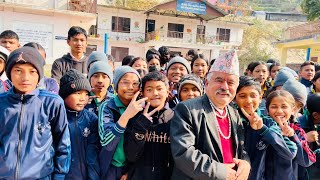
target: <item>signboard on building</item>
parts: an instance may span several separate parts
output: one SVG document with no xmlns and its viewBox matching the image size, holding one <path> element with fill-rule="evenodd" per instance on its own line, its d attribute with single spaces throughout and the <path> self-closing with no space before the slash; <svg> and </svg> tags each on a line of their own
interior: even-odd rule
<svg viewBox="0 0 320 180">
<path fill-rule="evenodd" d="M 52 47 L 53 41 L 53 26 L 52 24 L 32 23 L 30 22 L 14 21 L 13 26 L 13 30 L 19 35 L 19 39 L 20 43 L 22 46 L 27 43 L 31 42 L 35 42 L 41 44 L 39 45 L 43 46 L 46 51 L 47 57 L 52 57 L 52 53 L 53 45 Z"/>
<path fill-rule="evenodd" d="M 177 0 L 177 11 L 183 12 L 187 12 L 197 14 L 206 14 L 206 4 L 202 2 L 200 2 L 189 0 Z"/>
</svg>

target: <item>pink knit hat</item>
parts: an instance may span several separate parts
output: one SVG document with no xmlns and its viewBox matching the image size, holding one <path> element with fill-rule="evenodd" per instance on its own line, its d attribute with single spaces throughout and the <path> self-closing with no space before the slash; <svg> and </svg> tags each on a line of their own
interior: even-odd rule
<svg viewBox="0 0 320 180">
<path fill-rule="evenodd" d="M 235 50 L 232 50 L 218 57 L 213 64 L 210 69 L 209 73 L 214 72 L 223 72 L 228 74 L 232 74 L 238 76 L 239 76 L 239 62 L 237 54 Z"/>
</svg>

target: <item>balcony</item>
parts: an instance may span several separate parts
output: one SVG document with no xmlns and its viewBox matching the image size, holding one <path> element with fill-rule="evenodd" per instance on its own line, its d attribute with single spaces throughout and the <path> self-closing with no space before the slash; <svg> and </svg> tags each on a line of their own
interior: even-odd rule
<svg viewBox="0 0 320 180">
<path fill-rule="evenodd" d="M 151 32 L 150 32 L 146 34 L 145 42 L 152 41 L 156 41 L 173 42 L 185 44 L 194 44 L 213 45 L 220 45 L 226 43 L 233 43 L 225 40 L 221 40 L 226 39 L 212 34 L 201 34 L 184 32 L 170 31 L 163 31 L 159 30 Z"/>
<path fill-rule="evenodd" d="M 320 34 L 320 21 L 314 21 L 316 22 L 312 22 L 303 24 L 296 26 L 291 27 L 287 29 L 286 30 L 284 33 L 284 40 L 293 40 L 304 39 L 312 37 L 312 36 Z"/>
<path fill-rule="evenodd" d="M 98 35 L 91 35 L 101 40 L 105 39 L 104 38 L 104 34 L 107 33 L 110 40 L 115 41 L 121 41 L 137 43 L 158 42 L 164 42 L 180 44 L 191 45 L 204 45 L 208 46 L 223 45 L 231 45 L 238 46 L 242 43 L 238 41 L 233 41 L 225 40 L 230 38 L 216 36 L 211 34 L 200 34 L 183 32 L 171 31 L 158 30 L 151 32 L 147 33 L 135 32 L 114 32 L 109 29 L 104 29 L 98 28 Z"/>
<path fill-rule="evenodd" d="M 97 0 L 47 0 L 3 0 L 0 4 L 0 5 L 3 4 L 7 6 L 25 8 L 29 8 L 43 10 L 67 10 L 79 12 L 91 13 L 96 14 L 97 10 Z"/>
</svg>

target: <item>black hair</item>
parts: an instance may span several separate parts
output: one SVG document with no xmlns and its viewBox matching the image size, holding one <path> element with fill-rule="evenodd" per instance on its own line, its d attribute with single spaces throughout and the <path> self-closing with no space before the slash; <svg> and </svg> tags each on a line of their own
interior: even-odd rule
<svg viewBox="0 0 320 180">
<path fill-rule="evenodd" d="M 38 50 L 39 51 L 40 50 L 45 52 L 45 49 L 42 47 L 44 46 L 42 46 L 38 43 L 34 42 L 30 42 L 26 44 L 22 47 L 32 47 Z"/>
<path fill-rule="evenodd" d="M 170 52 L 169 48 L 165 46 L 161 46 L 158 50 L 158 51 L 160 54 L 160 56 L 164 56 L 170 54 Z"/>
<path fill-rule="evenodd" d="M 315 72 L 319 71 L 320 69 L 320 65 L 319 64 L 315 64 Z"/>
<path fill-rule="evenodd" d="M 248 76 L 240 76 L 239 81 L 239 85 L 236 91 L 237 94 L 242 88 L 251 86 L 252 87 L 259 92 L 260 95 L 262 92 L 261 86 L 260 83 L 253 78 Z"/>
<path fill-rule="evenodd" d="M 157 50 L 153 48 L 149 49 L 146 53 L 146 59 L 148 59 L 148 56 L 151 55 L 157 55 L 159 58 L 161 55 L 158 50 Z"/>
<path fill-rule="evenodd" d="M 255 61 L 257 62 L 253 62 L 248 65 L 247 69 L 251 72 L 253 72 L 255 68 L 259 65 L 265 65 L 267 68 L 267 64 L 265 62 L 261 61 Z"/>
<path fill-rule="evenodd" d="M 130 55 L 126 56 L 125 56 L 122 61 L 122 66 L 125 65 L 129 65 L 134 58 L 134 56 Z"/>
<path fill-rule="evenodd" d="M 268 59 L 266 63 L 273 63 L 271 64 L 278 63 L 279 65 L 279 61 L 275 59 Z"/>
<path fill-rule="evenodd" d="M 135 57 L 130 63 L 130 64 L 128 65 L 132 67 L 135 62 L 139 60 L 146 61 L 146 60 L 141 57 Z"/>
<path fill-rule="evenodd" d="M 146 61 L 149 62 L 153 59 L 158 59 L 160 63 L 160 57 L 158 55 L 154 54 L 149 54 L 147 57 Z"/>
<path fill-rule="evenodd" d="M 216 59 L 215 58 L 210 61 L 210 65 L 211 67 L 214 63 Z"/>
<path fill-rule="evenodd" d="M 276 66 L 280 66 L 280 64 L 276 62 L 277 63 L 273 63 L 270 65 L 268 70 L 269 70 L 270 73 L 272 69 L 272 68 Z"/>
<path fill-rule="evenodd" d="M 137 69 L 136 71 L 138 72 L 141 78 L 143 78 L 147 73 L 148 75 L 148 71 L 144 69 Z"/>
<path fill-rule="evenodd" d="M 86 30 L 78 26 L 73 26 L 69 29 L 68 34 L 68 40 L 72 39 L 70 38 L 73 37 L 79 34 L 83 34 L 86 38 L 87 40 L 87 34 Z"/>
<path fill-rule="evenodd" d="M 160 81 L 164 82 L 167 87 L 169 86 L 169 81 L 167 77 L 162 73 L 158 71 L 153 71 L 155 72 L 151 72 L 145 75 L 142 79 L 142 91 L 144 90 L 145 86 L 148 81 Z"/>
<path fill-rule="evenodd" d="M 167 63 L 168 61 L 169 63 L 169 59 L 165 56 L 170 55 L 170 51 L 168 47 L 164 46 L 161 46 L 158 51 L 159 51 L 160 55 L 160 64 L 162 65 Z"/>
<path fill-rule="evenodd" d="M 1 38 L 8 39 L 15 39 L 19 41 L 19 37 L 17 33 L 11 30 L 7 30 L 3 31 L 0 35 L 0 40 Z"/>
<path fill-rule="evenodd" d="M 189 56 L 190 55 L 194 57 L 194 56 L 198 55 L 197 51 L 194 49 L 190 49 L 189 51 L 188 49 L 187 55 Z"/>
<path fill-rule="evenodd" d="M 191 64 L 191 68 L 192 68 L 194 63 L 197 59 L 201 59 L 205 61 L 208 67 L 209 65 L 208 60 L 205 58 L 203 54 L 199 54 L 195 55 L 192 59 L 191 62 L 190 66 Z"/>
<path fill-rule="evenodd" d="M 320 95 L 318 94 L 312 94 L 308 96 L 307 103 L 307 108 L 310 114 L 314 113 L 312 112 L 316 112 L 320 113 L 320 107 L 319 109 L 320 103 Z"/>
<path fill-rule="evenodd" d="M 320 78 L 320 71 L 318 72 L 316 72 L 312 80 L 313 82 L 317 81 L 318 78 Z"/>
<path fill-rule="evenodd" d="M 300 65 L 300 71 L 301 71 L 303 67 L 310 65 L 316 66 L 315 65 L 315 63 L 311 61 L 306 61 Z"/>
</svg>

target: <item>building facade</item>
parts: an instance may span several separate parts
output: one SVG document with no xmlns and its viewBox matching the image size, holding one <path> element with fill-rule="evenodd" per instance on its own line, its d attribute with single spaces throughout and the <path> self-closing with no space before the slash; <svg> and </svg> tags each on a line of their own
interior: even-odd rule
<svg viewBox="0 0 320 180">
<path fill-rule="evenodd" d="M 216 58 L 220 54 L 232 48 L 236 48 L 241 45 L 244 28 L 248 26 L 248 24 L 215 20 L 204 21 L 204 20 L 153 14 L 149 14 L 144 11 L 136 11 L 120 8 L 98 5 L 97 10 L 98 14 L 97 33 L 96 38 L 89 39 L 90 46 L 92 46 L 99 51 L 106 50 L 108 54 L 112 54 L 118 62 L 127 55 L 131 55 L 144 57 L 147 50 L 151 48 L 158 48 L 162 46 L 168 46 L 173 54 L 180 54 L 184 56 L 190 48 L 200 51 L 209 59 Z M 106 33 L 108 37 L 107 44 L 105 40 Z"/>
</svg>

